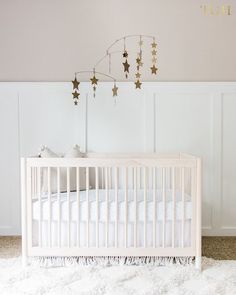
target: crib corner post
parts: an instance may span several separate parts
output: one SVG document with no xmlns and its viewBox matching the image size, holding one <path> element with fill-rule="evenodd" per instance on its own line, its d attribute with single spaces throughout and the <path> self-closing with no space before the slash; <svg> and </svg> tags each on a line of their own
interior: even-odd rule
<svg viewBox="0 0 236 295">
<path fill-rule="evenodd" d="M 197 269 L 201 271 L 201 265 L 202 245 L 202 236 L 201 223 L 202 216 L 201 212 L 202 200 L 202 162 L 201 158 L 198 158 L 197 161 L 197 179 L 196 198 L 197 196 L 196 205 L 196 249 L 195 266 Z"/>
<path fill-rule="evenodd" d="M 202 265 L 201 267 L 201 263 L 202 257 L 200 256 L 196 256 L 195 259 L 195 268 L 200 271 L 201 271 Z"/>
<path fill-rule="evenodd" d="M 26 191 L 26 158 L 21 158 L 21 223 L 22 243 L 22 266 L 25 267 L 27 266 L 27 222 L 26 217 L 27 219 L 26 210 L 26 202 L 27 198 Z"/>
</svg>

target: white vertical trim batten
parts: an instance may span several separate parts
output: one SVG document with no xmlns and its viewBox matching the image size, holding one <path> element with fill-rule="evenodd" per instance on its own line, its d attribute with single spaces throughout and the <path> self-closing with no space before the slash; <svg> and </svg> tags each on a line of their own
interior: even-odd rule
<svg viewBox="0 0 236 295">
<path fill-rule="evenodd" d="M 99 245 L 99 168 L 97 167 L 95 167 L 95 181 L 96 197 L 96 246 L 98 249 Z"/>
<path fill-rule="evenodd" d="M 61 247 L 61 207 L 60 190 L 60 167 L 57 167 L 57 193 L 58 209 L 58 247 Z"/>
<path fill-rule="evenodd" d="M 86 167 L 86 198 L 87 210 L 87 214 L 86 231 L 87 247 L 89 248 L 90 243 L 89 242 L 89 238 L 90 230 L 89 225 L 90 217 L 89 210 L 90 212 L 89 196 L 89 167 Z"/>
<path fill-rule="evenodd" d="M 51 230 L 52 222 L 51 201 L 51 168 L 49 167 L 47 168 L 48 174 L 48 181 L 47 179 L 48 183 L 48 204 L 49 208 L 48 213 L 49 214 L 48 219 L 48 237 L 49 247 L 52 247 L 52 235 Z"/>
<path fill-rule="evenodd" d="M 77 247 L 80 247 L 80 167 L 76 167 L 76 187 L 77 203 Z"/>
<path fill-rule="evenodd" d="M 27 163 L 25 158 L 21 158 L 21 214 L 22 234 L 22 265 L 25 267 L 27 264 L 27 242 L 28 238 L 27 233 L 27 200 L 28 198 L 31 203 L 31 196 L 28 196 L 27 198 L 27 189 L 26 185 L 27 181 L 27 177 L 26 173 L 27 169 Z"/>
<path fill-rule="evenodd" d="M 70 168 L 67 167 L 66 171 L 67 175 L 67 212 L 68 216 L 67 229 L 68 230 L 67 235 L 67 242 L 69 248 L 71 244 L 71 226 L 70 222 L 71 224 L 70 208 Z"/>
<path fill-rule="evenodd" d="M 166 235 L 165 230 L 166 232 L 166 168 L 162 168 L 162 195 L 163 209 L 163 213 L 162 230 L 162 247 L 165 248 L 165 243 Z"/>
</svg>

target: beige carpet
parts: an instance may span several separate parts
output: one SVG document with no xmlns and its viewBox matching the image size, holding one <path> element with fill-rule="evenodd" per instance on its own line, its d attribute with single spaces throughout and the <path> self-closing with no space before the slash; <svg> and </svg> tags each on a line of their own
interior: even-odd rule
<svg viewBox="0 0 236 295">
<path fill-rule="evenodd" d="M 202 248 L 203 256 L 219 260 L 236 260 L 236 237 L 203 237 Z M 16 257 L 21 254 L 21 237 L 0 237 L 0 258 L 7 258 Z"/>
<path fill-rule="evenodd" d="M 202 255 L 206 257 L 208 257 L 219 260 L 236 260 L 236 237 L 203 237 L 202 248 Z"/>
</svg>

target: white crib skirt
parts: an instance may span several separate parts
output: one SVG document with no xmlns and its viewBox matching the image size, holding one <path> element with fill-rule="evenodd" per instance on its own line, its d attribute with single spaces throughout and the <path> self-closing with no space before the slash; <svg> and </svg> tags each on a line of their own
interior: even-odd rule
<svg viewBox="0 0 236 295">
<path fill-rule="evenodd" d="M 78 246 L 77 242 L 79 241 L 79 247 L 87 247 L 87 222 L 80 222 L 79 231 L 79 240 L 77 237 L 77 222 L 71 220 L 70 225 L 70 247 L 74 247 Z M 60 247 L 68 247 L 68 221 L 61 221 L 61 234 Z M 58 223 L 57 221 L 51 221 L 51 237 L 52 247 L 59 247 Z M 182 247 L 182 221 L 176 219 L 175 224 L 175 247 Z M 184 223 L 184 247 L 190 246 L 191 242 L 191 219 L 186 219 Z M 172 221 L 166 221 L 165 226 L 165 247 L 172 247 Z M 49 240 L 48 221 L 43 220 L 42 223 L 42 239 L 41 246 L 45 247 L 49 246 Z M 144 247 L 144 222 L 137 222 L 137 247 Z M 89 224 L 89 247 L 96 247 L 96 223 L 92 221 Z M 156 247 L 161 247 L 163 244 L 163 228 L 162 221 L 158 221 L 156 224 Z M 118 247 L 125 247 L 125 224 L 122 222 L 118 222 Z M 108 247 L 115 247 L 115 222 L 109 222 L 108 229 Z M 106 226 L 105 222 L 99 222 L 99 247 L 105 247 L 106 243 Z M 134 223 L 129 221 L 127 228 L 127 247 L 134 247 Z M 148 221 L 146 225 L 147 247 L 153 247 L 153 223 Z M 39 246 L 39 222 L 36 220 L 33 221 L 33 246 Z"/>
</svg>

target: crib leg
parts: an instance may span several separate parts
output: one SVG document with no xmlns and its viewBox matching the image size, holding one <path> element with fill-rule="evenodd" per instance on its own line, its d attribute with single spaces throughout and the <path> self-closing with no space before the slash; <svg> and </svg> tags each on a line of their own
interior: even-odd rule
<svg viewBox="0 0 236 295">
<path fill-rule="evenodd" d="M 28 263 L 28 260 L 26 255 L 22 255 L 22 267 L 27 267 Z"/>
<path fill-rule="evenodd" d="M 196 256 L 195 259 L 195 268 L 199 270 L 200 272 L 201 270 L 201 256 Z"/>
</svg>

